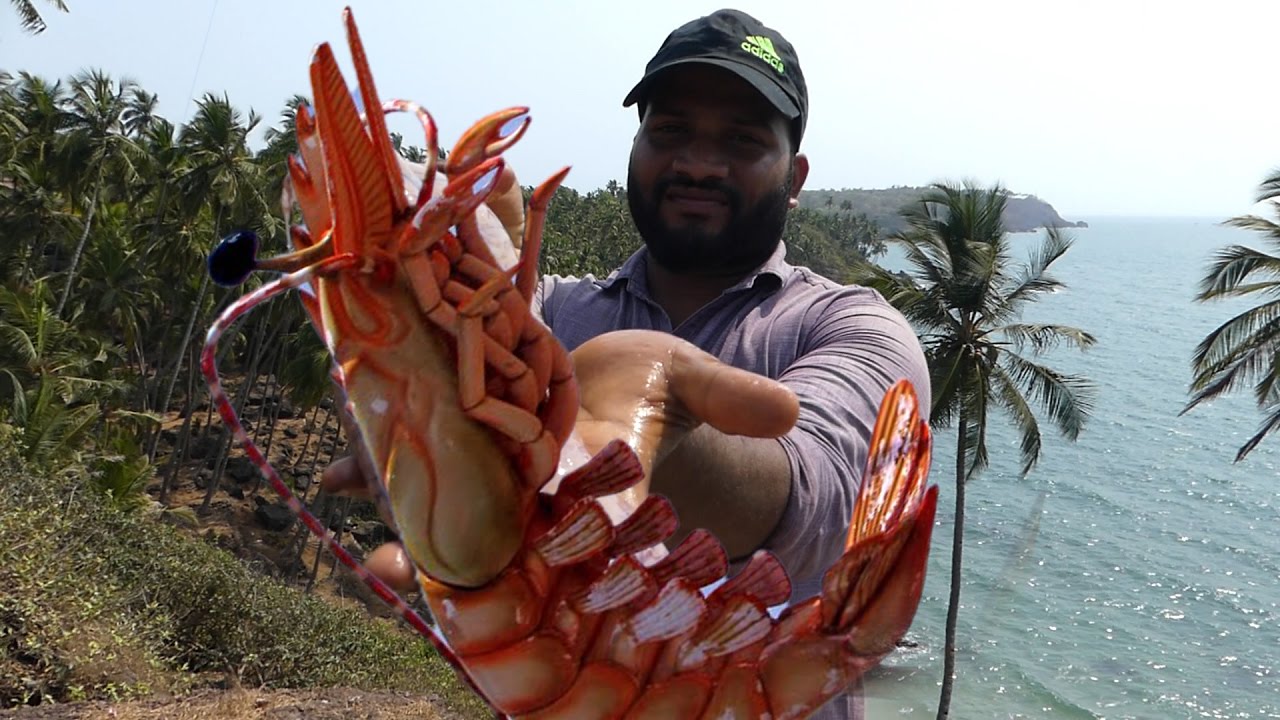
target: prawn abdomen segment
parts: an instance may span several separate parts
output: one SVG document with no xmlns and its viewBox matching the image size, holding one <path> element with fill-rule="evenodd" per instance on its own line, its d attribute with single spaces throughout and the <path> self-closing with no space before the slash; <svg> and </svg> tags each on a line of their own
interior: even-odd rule
<svg viewBox="0 0 1280 720">
<path fill-rule="evenodd" d="M 420 571 L 437 582 L 460 587 L 476 587 L 491 580 L 507 567 L 521 547 L 530 498 L 516 470 L 490 428 L 469 417 L 459 402 L 458 372 L 448 340 L 422 319 L 385 325 L 368 316 L 354 326 L 381 329 L 378 333 L 333 334 L 330 346 L 342 369 L 344 386 L 372 466 L 378 470 L 403 543 Z M 418 318 L 418 309 L 408 292 L 381 292 L 374 281 L 350 276 L 324 283 L 323 306 L 327 321 L 332 314 L 381 315 L 385 318 Z M 330 323 L 329 327 L 353 327 L 352 323 Z"/>
</svg>

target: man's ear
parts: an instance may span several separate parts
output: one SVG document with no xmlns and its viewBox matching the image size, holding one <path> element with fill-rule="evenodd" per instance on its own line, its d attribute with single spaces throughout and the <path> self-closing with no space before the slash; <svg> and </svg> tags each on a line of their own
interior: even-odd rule
<svg viewBox="0 0 1280 720">
<path fill-rule="evenodd" d="M 789 202 L 789 208 L 793 209 L 798 207 L 799 204 L 798 197 L 803 187 L 809 171 L 809 162 L 806 155 L 802 153 L 796 153 L 794 160 L 794 166 L 793 179 Z"/>
</svg>

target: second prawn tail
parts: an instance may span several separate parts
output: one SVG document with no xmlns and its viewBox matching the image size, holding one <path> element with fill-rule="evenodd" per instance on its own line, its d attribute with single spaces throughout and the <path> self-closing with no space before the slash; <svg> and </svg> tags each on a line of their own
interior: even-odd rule
<svg viewBox="0 0 1280 720">
<path fill-rule="evenodd" d="M 914 390 L 903 380 L 887 392 L 870 444 L 868 465 L 854 510 L 844 555 L 825 573 L 821 595 L 791 608 L 782 616 L 760 660 L 759 675 L 774 718 L 804 718 L 849 687 L 894 650 L 913 622 L 923 591 L 938 491 L 937 485 L 926 487 L 931 451 L 930 426 L 920 417 Z"/>
<path fill-rule="evenodd" d="M 929 426 L 921 417 L 914 389 L 905 381 L 900 381 L 886 393 L 869 446 L 867 467 L 854 509 L 844 556 L 829 569 L 824 579 L 822 597 L 822 621 L 825 632 L 849 634 L 852 651 L 861 656 L 882 657 L 893 649 L 911 623 L 922 592 L 937 496 L 937 486 L 925 487 L 931 460 L 931 435 Z"/>
</svg>

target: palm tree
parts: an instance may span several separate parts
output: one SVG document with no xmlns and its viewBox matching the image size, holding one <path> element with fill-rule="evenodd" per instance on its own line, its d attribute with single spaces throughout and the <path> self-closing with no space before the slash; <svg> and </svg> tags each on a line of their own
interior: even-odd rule
<svg viewBox="0 0 1280 720">
<path fill-rule="evenodd" d="M 961 585 L 965 483 L 988 465 L 988 410 L 993 406 L 1006 412 L 1020 432 L 1023 477 L 1033 469 L 1041 454 L 1041 431 L 1032 405 L 1038 405 L 1066 438 L 1076 440 L 1092 408 L 1094 385 L 1083 377 L 1060 373 L 1033 358 L 1062 344 L 1087 349 L 1096 339 L 1082 329 L 1056 324 L 1020 322 L 1025 305 L 1064 286 L 1047 273 L 1051 264 L 1066 254 L 1072 243 L 1056 229 L 1048 229 L 1046 237 L 1023 268 L 1013 270 L 1009 241 L 1002 218 L 1008 194 L 1000 185 L 987 189 L 966 182 L 962 187 L 938 182 L 922 198 L 902 211 L 906 226 L 886 240 L 904 250 L 913 272 L 904 277 L 865 262 L 856 262 L 857 282 L 876 288 L 917 327 L 930 369 L 932 392 L 931 423 L 936 427 L 956 427 L 956 500 L 951 580 L 944 653 L 944 676 L 938 718 L 948 717 L 955 670 L 955 637 Z"/>
<path fill-rule="evenodd" d="M 1219 249 L 1200 283 L 1196 301 L 1203 302 L 1236 297 L 1260 297 L 1260 303 L 1234 316 L 1210 332 L 1198 345 L 1193 354 L 1192 397 L 1182 414 L 1202 403 L 1251 384 L 1257 408 L 1264 412 L 1264 418 L 1257 432 L 1238 449 L 1234 462 L 1240 462 L 1268 435 L 1280 427 L 1280 389 L 1277 385 L 1280 369 L 1280 300 L 1275 296 L 1280 284 L 1280 256 L 1238 244 Z M 1280 223 L 1254 215 L 1242 215 L 1224 221 L 1225 225 L 1259 232 L 1273 248 L 1280 248 Z M 1280 217 L 1280 169 L 1276 169 L 1261 185 L 1255 201 L 1269 203 Z"/>
<path fill-rule="evenodd" d="M 31 159 L 43 165 L 51 160 L 50 156 L 56 144 L 55 139 L 67 126 L 71 115 L 65 110 L 67 91 L 60 80 L 51 83 L 42 77 L 20 70 L 18 79 L 9 90 L 14 100 L 12 110 L 22 124 L 23 131 L 18 146 L 18 151 L 23 157 Z"/>
<path fill-rule="evenodd" d="M 264 134 L 266 145 L 255 158 L 265 175 L 263 186 L 265 198 L 282 201 L 285 179 L 288 175 L 287 162 L 289 155 L 297 152 L 296 113 L 301 106 L 310 102 L 304 95 L 294 94 L 286 103 L 285 107 L 281 112 L 279 124 L 266 130 Z M 287 208 L 281 208 L 286 222 L 290 214 Z"/>
<path fill-rule="evenodd" d="M 159 104 L 158 95 L 149 92 L 138 86 L 133 86 L 122 121 L 124 129 L 130 137 L 139 138 L 155 123 L 162 120 L 155 114 Z"/>
<path fill-rule="evenodd" d="M 235 223 L 237 227 L 260 227 L 263 238 L 270 236 L 280 223 L 272 220 L 271 206 L 262 193 L 262 165 L 256 161 L 248 146 L 248 137 L 262 119 L 251 109 L 246 119 L 224 93 L 221 98 L 207 93 L 199 102 L 196 114 L 181 132 L 179 142 L 185 152 L 188 165 L 180 183 L 183 200 L 190 217 L 194 217 L 201 206 L 207 206 L 213 219 L 213 232 L 209 244 L 222 233 L 223 223 Z M 159 403 L 155 407 L 161 412 L 167 410 L 178 377 L 182 370 L 196 325 L 205 311 L 205 302 L 210 280 L 207 272 L 200 272 L 199 288 L 177 348 L 172 354 L 172 370 Z M 229 436 L 224 428 L 224 446 Z M 217 488 L 216 475 L 211 487 Z"/>
<path fill-rule="evenodd" d="M 70 103 L 70 128 L 65 140 L 66 156 L 82 169 L 85 182 L 92 188 L 85 212 L 81 234 L 66 273 L 66 281 L 54 313 L 62 314 L 75 281 L 77 268 L 87 242 L 109 168 L 130 179 L 135 173 L 134 165 L 142 156 L 139 146 L 125 133 L 124 120 L 130 108 L 129 96 L 137 86 L 132 80 L 122 79 L 117 83 L 101 70 L 91 70 L 73 79 Z"/>
<path fill-rule="evenodd" d="M 66 109 L 68 94 L 61 81 L 51 82 L 22 70 L 16 77 L 3 73 L 3 90 L 0 94 L 0 154 L 0 239 L 0 277 L 20 285 L 46 273 L 49 259 L 56 258 L 74 225 L 81 225 L 67 199 L 66 189 L 74 170 L 67 167 L 60 149 L 71 116 Z"/>
<path fill-rule="evenodd" d="M 253 205 L 267 215 L 269 210 L 258 189 L 260 169 L 249 150 L 247 138 L 261 119 L 251 111 L 247 121 L 225 95 L 220 98 L 208 93 L 199 102 L 196 114 L 180 133 L 179 142 L 187 157 L 188 167 L 181 180 L 183 198 L 188 216 L 193 218 L 201 205 L 208 204 L 213 214 L 213 238 L 218 237 L 227 215 L 241 205 Z M 173 354 L 173 371 L 156 408 L 162 412 L 167 409 L 197 321 L 202 313 L 209 282 L 208 273 L 201 272 L 200 285 L 179 346 Z"/>
<path fill-rule="evenodd" d="M 11 4 L 20 16 L 23 29 L 31 34 L 36 35 L 42 33 L 47 27 L 39 12 L 31 0 L 11 0 Z M 49 3 L 62 12 L 69 12 L 64 0 L 48 0 Z"/>
<path fill-rule="evenodd" d="M 0 416 L 21 430 L 24 459 L 35 462 L 55 459 L 84 446 L 91 429 L 105 414 L 125 385 L 117 378 L 122 352 L 109 342 L 80 330 L 77 322 L 58 317 L 49 305 L 50 295 L 43 281 L 39 280 L 31 287 L 16 291 L 0 285 Z"/>
</svg>

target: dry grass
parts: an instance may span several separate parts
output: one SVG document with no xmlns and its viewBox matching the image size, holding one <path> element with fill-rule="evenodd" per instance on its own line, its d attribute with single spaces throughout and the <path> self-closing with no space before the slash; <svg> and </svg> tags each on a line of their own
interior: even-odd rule
<svg viewBox="0 0 1280 720">
<path fill-rule="evenodd" d="M 438 699 L 399 693 L 362 691 L 344 688 L 326 688 L 314 690 L 253 691 L 249 690 L 204 691 L 180 698 L 156 699 L 118 703 L 95 702 L 45 706 L 0 712 L 0 718 L 7 720 L 211 720 L 388 720 L 454 720 L 455 716 L 441 711 Z"/>
</svg>

